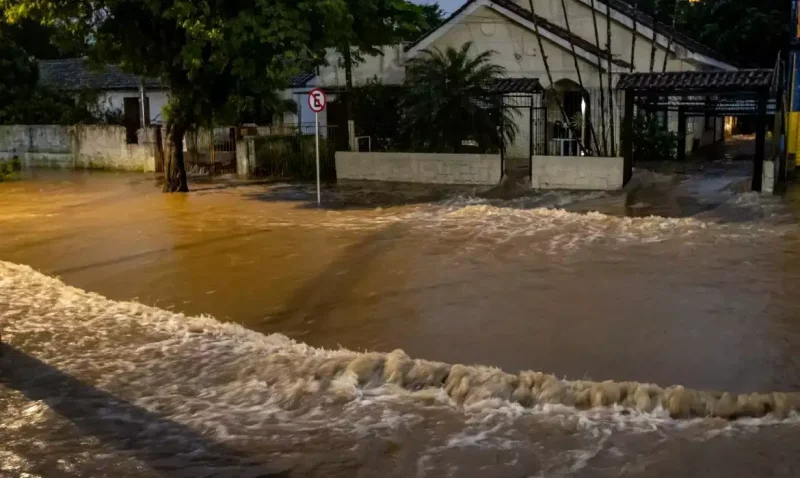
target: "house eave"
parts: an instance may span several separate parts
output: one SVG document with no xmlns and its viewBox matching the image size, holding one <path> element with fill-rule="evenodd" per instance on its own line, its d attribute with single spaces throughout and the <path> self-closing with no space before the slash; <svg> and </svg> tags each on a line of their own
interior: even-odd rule
<svg viewBox="0 0 800 478">
<path fill-rule="evenodd" d="M 413 58 L 432 44 L 454 25 L 461 23 L 470 15 L 480 8 L 486 7 L 498 13 L 513 22 L 532 32 L 536 32 L 536 25 L 530 20 L 490 0 L 474 0 L 452 16 L 436 30 L 430 33 L 407 51 L 407 58 Z M 588 51 L 578 45 L 574 45 L 570 41 L 540 25 L 538 29 L 542 37 L 562 48 L 569 51 L 574 47 L 576 54 L 584 60 L 595 66 L 604 62 L 605 58 L 600 58 L 594 53 Z M 612 71 L 629 71 L 629 64 L 618 59 L 612 61 Z M 600 70 L 606 73 L 606 69 L 601 66 Z"/>
</svg>

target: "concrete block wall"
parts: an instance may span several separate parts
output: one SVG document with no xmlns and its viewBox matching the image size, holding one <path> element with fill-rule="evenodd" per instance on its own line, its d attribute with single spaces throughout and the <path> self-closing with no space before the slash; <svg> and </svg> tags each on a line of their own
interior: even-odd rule
<svg viewBox="0 0 800 478">
<path fill-rule="evenodd" d="M 623 158 L 619 157 L 562 156 L 532 156 L 532 187 L 536 189 L 566 189 L 589 190 L 602 190 L 607 191 L 620 190 L 623 186 Z"/>
<path fill-rule="evenodd" d="M 253 173 L 256 162 L 255 157 L 255 137 L 247 136 L 237 140 L 236 147 L 237 174 L 241 176 L 247 176 Z"/>
<path fill-rule="evenodd" d="M 142 144 L 126 144 L 126 128 L 115 126 L 83 126 L 72 128 L 73 140 L 73 159 L 75 168 L 120 170 L 133 171 L 144 171 L 149 168 L 147 163 L 154 158 L 153 148 L 142 140 Z M 140 132 L 139 137 L 146 136 Z"/>
<path fill-rule="evenodd" d="M 126 129 L 120 126 L 80 125 L 70 126 L 48 125 L 10 125 L 0 127 L 0 158 L 4 159 L 16 157 L 20 159 L 24 168 L 36 168 L 41 167 L 54 168 L 107 169 L 137 171 L 155 171 L 155 145 L 152 139 L 155 135 L 151 128 L 139 132 L 140 144 L 126 144 Z"/>
<path fill-rule="evenodd" d="M 68 127 L 53 125 L 34 126 L 24 125 L 8 125 L 0 127 L 0 158 L 5 159 L 17 157 L 22 163 L 23 167 L 40 167 L 63 168 L 72 167 L 71 139 Z"/>
<path fill-rule="evenodd" d="M 501 176 L 501 160 L 500 155 L 413 153 L 375 153 L 335 152 L 337 178 L 346 179 L 441 184 L 478 184 L 491 185 L 499 183 Z"/>
<path fill-rule="evenodd" d="M 777 167 L 777 162 L 773 161 L 765 160 L 763 165 L 762 182 L 762 193 L 766 194 L 770 194 L 774 192 L 777 175 L 776 171 Z"/>
</svg>

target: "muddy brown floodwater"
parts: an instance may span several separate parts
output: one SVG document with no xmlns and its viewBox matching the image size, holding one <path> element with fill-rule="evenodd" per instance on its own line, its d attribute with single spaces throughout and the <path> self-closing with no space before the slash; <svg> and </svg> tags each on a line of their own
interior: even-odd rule
<svg viewBox="0 0 800 478">
<path fill-rule="evenodd" d="M 800 406 L 793 394 L 769 394 L 756 418 L 669 418 L 684 393 L 712 399 L 706 414 L 721 415 L 721 395 L 699 395 L 694 389 L 736 393 L 800 391 L 800 236 L 798 192 L 790 191 L 782 198 L 737 192 L 747 170 L 729 168 L 682 176 L 647 175 L 636 195 L 552 191 L 504 201 L 481 199 L 474 189 L 351 184 L 325 188 L 323 208 L 314 206 L 314 186 L 223 182 L 196 185 L 189 195 L 162 195 L 152 179 L 134 174 L 37 172 L 20 181 L 0 183 L 0 326 L 5 344 L 0 374 L 0 476 L 263 476 L 282 470 L 289 476 L 636 476 L 800 476 L 800 421 L 794 411 Z M 586 382 L 585 404 L 580 397 L 581 383 L 551 381 L 519 395 L 526 376 L 523 369 Z M 756 407 L 740 394 L 740 410 Z"/>
</svg>

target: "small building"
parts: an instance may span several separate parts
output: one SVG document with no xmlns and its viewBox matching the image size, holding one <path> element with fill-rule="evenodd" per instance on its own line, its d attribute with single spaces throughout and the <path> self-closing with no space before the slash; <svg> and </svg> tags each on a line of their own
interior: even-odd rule
<svg viewBox="0 0 800 478">
<path fill-rule="evenodd" d="M 157 79 L 145 78 L 121 71 L 118 67 L 110 65 L 97 66 L 82 58 L 70 58 L 72 59 L 38 60 L 39 76 L 39 84 L 60 91 L 68 92 L 91 91 L 99 93 L 99 107 L 109 114 L 118 114 L 133 140 L 135 133 L 141 126 L 141 89 L 144 88 L 145 100 L 145 115 L 151 123 L 160 123 L 163 119 L 163 111 L 168 101 L 168 88 Z"/>
</svg>

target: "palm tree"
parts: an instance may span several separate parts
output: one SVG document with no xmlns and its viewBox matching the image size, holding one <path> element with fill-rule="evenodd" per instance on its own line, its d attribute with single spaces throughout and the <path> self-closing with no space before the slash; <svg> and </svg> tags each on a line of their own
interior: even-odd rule
<svg viewBox="0 0 800 478">
<path fill-rule="evenodd" d="M 491 62 L 494 51 L 488 51 L 475 55 L 471 55 L 472 42 L 466 42 L 459 48 L 449 47 L 443 51 L 437 48 L 422 50 L 423 56 L 410 61 L 407 70 L 406 83 L 407 95 L 403 102 L 403 115 L 404 135 L 409 145 L 416 150 L 439 152 L 462 152 L 466 147 L 477 145 L 481 152 L 499 149 L 503 140 L 506 144 L 514 141 L 518 129 L 514 121 L 515 109 L 503 106 L 503 97 L 491 91 L 497 80 L 505 76 L 506 69 Z"/>
</svg>

